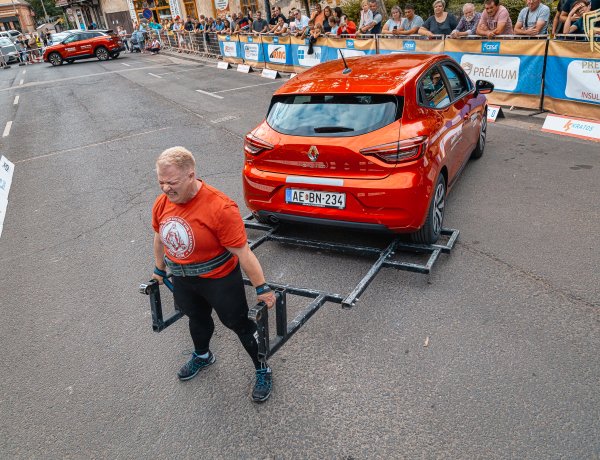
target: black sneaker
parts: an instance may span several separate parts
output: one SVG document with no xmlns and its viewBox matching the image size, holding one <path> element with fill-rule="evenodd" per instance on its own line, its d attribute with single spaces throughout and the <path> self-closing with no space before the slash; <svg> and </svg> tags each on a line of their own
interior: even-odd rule
<svg viewBox="0 0 600 460">
<path fill-rule="evenodd" d="M 252 394 L 253 401 L 258 402 L 262 402 L 266 401 L 269 397 L 271 393 L 272 389 L 272 370 L 269 368 L 262 369 L 256 370 L 256 380 Z"/>
<path fill-rule="evenodd" d="M 186 381 L 191 379 L 197 375 L 201 370 L 209 366 L 214 363 L 216 359 L 213 353 L 209 351 L 209 355 L 207 358 L 203 358 L 199 357 L 196 353 L 192 353 L 192 358 L 178 371 L 178 376 L 181 381 Z"/>
</svg>

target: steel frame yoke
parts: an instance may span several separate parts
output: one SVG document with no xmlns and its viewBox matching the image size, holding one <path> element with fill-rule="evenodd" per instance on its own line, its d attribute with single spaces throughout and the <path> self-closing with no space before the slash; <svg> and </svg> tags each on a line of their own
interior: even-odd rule
<svg viewBox="0 0 600 460">
<path fill-rule="evenodd" d="M 267 241 L 272 241 L 299 247 L 316 249 L 357 256 L 377 256 L 377 259 L 353 290 L 347 295 L 277 283 L 268 283 L 276 291 L 275 318 L 276 334 L 272 342 L 270 338 L 268 309 L 262 301 L 249 310 L 248 317 L 257 324 L 257 340 L 259 348 L 259 358 L 264 361 L 278 350 L 327 302 L 340 304 L 344 308 L 351 308 L 355 306 L 359 298 L 383 267 L 387 267 L 428 275 L 441 253 L 449 254 L 454 246 L 459 234 L 459 230 L 449 229 L 442 229 L 442 235 L 448 237 L 446 244 L 414 244 L 401 241 L 400 237 L 395 238 L 384 248 L 312 240 L 301 238 L 281 236 L 277 234 L 278 227 L 274 227 L 255 221 L 252 215 L 244 217 L 245 228 L 266 232 L 257 239 L 248 242 L 252 251 Z M 155 279 L 139 286 L 139 292 L 149 296 L 152 318 L 152 327 L 155 332 L 160 332 L 181 318 L 184 314 L 175 306 L 175 312 L 165 319 L 163 313 L 159 285 Z M 310 303 L 303 309 L 288 323 L 287 294 L 310 299 Z M 396 252 L 430 254 L 425 264 L 392 260 Z M 245 285 L 252 285 L 248 279 L 244 278 Z"/>
<path fill-rule="evenodd" d="M 278 228 L 256 222 L 251 214 L 243 219 L 247 228 L 266 232 L 255 240 L 248 242 L 253 251 L 268 240 L 299 247 L 330 251 L 345 254 L 363 256 L 378 256 L 377 260 L 351 292 L 345 296 L 324 291 L 274 283 L 268 283 L 276 291 L 277 297 L 275 308 L 276 334 L 274 340 L 270 341 L 268 310 L 265 304 L 261 302 L 249 311 L 249 318 L 256 322 L 260 357 L 265 360 L 271 356 L 327 302 L 339 303 L 344 308 L 352 308 L 383 266 L 428 275 L 441 253 L 449 254 L 453 248 L 460 232 L 454 229 L 442 229 L 442 235 L 448 237 L 446 244 L 434 244 L 430 245 L 405 243 L 398 236 L 384 248 L 318 241 L 277 235 Z M 310 298 L 311 302 L 288 324 L 287 319 L 287 294 Z M 428 261 L 424 264 L 391 260 L 397 252 L 405 252 L 429 254 Z M 248 279 L 243 279 L 247 285 L 251 284 Z"/>
</svg>

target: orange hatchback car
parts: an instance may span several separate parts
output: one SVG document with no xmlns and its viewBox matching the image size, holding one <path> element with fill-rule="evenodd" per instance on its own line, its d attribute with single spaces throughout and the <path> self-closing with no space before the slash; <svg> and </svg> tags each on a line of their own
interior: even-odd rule
<svg viewBox="0 0 600 460">
<path fill-rule="evenodd" d="M 266 119 L 246 136 L 243 178 L 245 202 L 256 218 L 262 222 L 300 222 L 370 230 L 383 230 L 399 233 L 411 233 L 415 242 L 434 243 L 440 235 L 443 223 L 447 192 L 453 185 L 470 158 L 480 158 L 484 151 L 487 125 L 487 107 L 485 94 L 493 91 L 493 84 L 482 80 L 473 83 L 457 62 L 444 55 L 394 54 L 359 57 L 332 61 L 318 65 L 295 77 L 278 89 L 273 96 Z"/>
<path fill-rule="evenodd" d="M 58 43 L 47 47 L 44 51 L 43 60 L 50 63 L 54 66 L 60 66 L 65 62 L 70 64 L 76 60 L 96 57 L 99 61 L 106 61 L 111 57 L 116 59 L 125 48 L 124 44 L 119 37 L 110 30 L 103 31 L 93 30 L 91 31 L 74 31 L 70 33 Z"/>
</svg>

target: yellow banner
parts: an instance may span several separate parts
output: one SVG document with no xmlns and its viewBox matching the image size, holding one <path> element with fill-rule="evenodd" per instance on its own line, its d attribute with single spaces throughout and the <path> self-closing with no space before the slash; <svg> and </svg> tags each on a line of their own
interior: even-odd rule
<svg viewBox="0 0 600 460">
<path fill-rule="evenodd" d="M 401 38 L 394 38 L 380 37 L 378 40 L 378 48 L 380 54 L 387 54 L 400 52 L 409 53 L 430 53 L 439 54 L 444 52 L 444 40 L 432 40 Z"/>
<path fill-rule="evenodd" d="M 449 38 L 444 41 L 444 52 L 450 52 L 476 54 L 491 55 L 514 55 L 519 56 L 523 55 L 534 56 L 545 56 L 546 39 L 542 39 L 522 40 L 518 39 L 510 40 L 487 40 L 451 39 Z"/>
<path fill-rule="evenodd" d="M 223 35 L 219 34 L 218 37 L 219 45 L 221 54 L 225 62 L 234 63 L 242 63 L 242 59 L 240 53 L 240 47 L 238 41 L 238 37 L 234 35 Z"/>
<path fill-rule="evenodd" d="M 331 48 L 342 49 L 346 51 L 342 51 L 345 57 L 348 57 L 358 55 L 371 54 L 375 54 L 377 50 L 377 44 L 375 38 L 361 39 L 350 38 L 330 37 L 329 35 L 326 39 L 326 45 Z M 365 51 L 371 51 L 371 53 L 366 53 L 362 52 L 358 53 L 353 53 L 352 50 Z"/>
<path fill-rule="evenodd" d="M 287 36 L 261 35 L 263 50 L 265 54 L 266 68 L 273 70 L 287 72 L 294 72 L 294 68 L 292 59 L 291 38 Z"/>
</svg>

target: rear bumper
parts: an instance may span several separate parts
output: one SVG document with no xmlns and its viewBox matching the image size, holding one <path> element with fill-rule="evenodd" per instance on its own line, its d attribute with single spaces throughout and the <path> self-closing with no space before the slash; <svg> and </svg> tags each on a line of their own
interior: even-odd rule
<svg viewBox="0 0 600 460">
<path fill-rule="evenodd" d="M 246 204 L 251 211 L 267 218 L 271 215 L 280 220 L 332 225 L 337 227 L 358 228 L 370 230 L 387 230 L 398 233 L 414 232 L 423 225 L 438 171 L 431 169 L 425 173 L 421 164 L 416 165 L 394 172 L 385 178 L 376 180 L 354 179 L 344 179 L 341 186 L 309 184 L 286 183 L 286 174 L 263 172 L 249 165 L 245 166 L 243 177 L 244 194 Z M 341 192 L 346 194 L 346 209 L 328 208 L 285 203 L 285 188 L 294 188 L 315 191 Z"/>
</svg>

